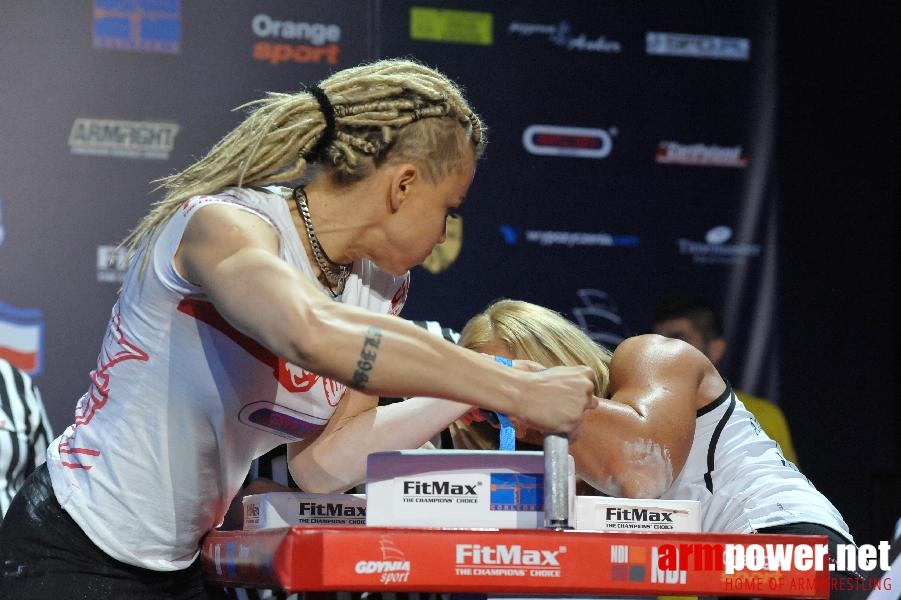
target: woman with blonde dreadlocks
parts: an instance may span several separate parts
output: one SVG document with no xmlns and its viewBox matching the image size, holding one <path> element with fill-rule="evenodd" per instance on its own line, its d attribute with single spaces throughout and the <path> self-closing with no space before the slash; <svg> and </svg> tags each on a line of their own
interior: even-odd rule
<svg viewBox="0 0 901 600">
<path fill-rule="evenodd" d="M 0 531 L 0 595 L 4 598 L 212 598 L 217 593 L 204 584 L 197 556 L 202 537 L 221 522 L 253 459 L 287 441 L 291 476 L 308 492 L 346 491 L 364 479 L 366 456 L 373 451 L 418 447 L 474 405 L 510 413 L 542 431 L 572 432 L 595 404 L 593 376 L 587 367 L 560 367 L 541 371 L 525 360 L 511 370 L 480 354 L 446 342 L 397 316 L 406 298 L 411 270 L 444 238 L 445 224 L 463 202 L 485 142 L 483 127 L 455 85 L 439 72 L 410 60 L 386 60 L 341 71 L 297 94 L 272 94 L 253 104 L 249 117 L 192 166 L 161 181 L 165 196 L 126 240 L 132 258 L 87 392 L 77 404 L 74 424 L 50 445 L 47 464 L 17 496 Z M 418 398 L 378 408 L 378 395 Z M 274 185 L 301 179 L 307 184 L 291 189 Z"/>
</svg>

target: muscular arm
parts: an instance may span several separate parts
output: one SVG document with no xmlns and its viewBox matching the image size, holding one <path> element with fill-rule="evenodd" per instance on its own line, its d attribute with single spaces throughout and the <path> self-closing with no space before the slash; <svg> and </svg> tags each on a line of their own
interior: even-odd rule
<svg viewBox="0 0 901 600">
<path fill-rule="evenodd" d="M 570 432 L 580 424 L 585 409 L 594 405 L 590 371 L 583 367 L 560 367 L 537 373 L 502 367 L 480 354 L 455 346 L 404 320 L 331 301 L 307 277 L 278 257 L 278 240 L 272 228 L 256 216 L 229 206 L 211 205 L 198 210 L 189 223 L 175 258 L 175 266 L 186 279 L 202 287 L 221 315 L 238 330 L 256 340 L 281 357 L 308 370 L 346 384 L 372 396 L 425 396 L 449 399 L 519 416 L 538 430 Z M 366 411 L 366 406 L 352 402 L 344 419 Z M 555 411 L 545 410 L 547 399 L 554 399 Z"/>
<path fill-rule="evenodd" d="M 305 491 L 318 492 L 344 491 L 364 481 L 367 456 L 373 452 L 389 450 L 418 448 L 469 409 L 471 405 L 434 398 L 418 397 L 377 407 L 378 398 L 349 390 L 320 436 L 311 442 L 304 441 L 288 444 L 289 468 L 294 479 Z"/>
<path fill-rule="evenodd" d="M 612 495 L 628 497 L 657 498 L 667 489 L 684 465 L 692 444 L 697 409 L 721 394 L 726 385 L 713 366 L 700 352 L 684 342 L 655 335 L 643 335 L 627 339 L 616 348 L 610 367 L 610 399 L 601 401 L 600 406 L 586 415 L 581 435 L 570 447 L 579 475 L 594 487 Z"/>
</svg>

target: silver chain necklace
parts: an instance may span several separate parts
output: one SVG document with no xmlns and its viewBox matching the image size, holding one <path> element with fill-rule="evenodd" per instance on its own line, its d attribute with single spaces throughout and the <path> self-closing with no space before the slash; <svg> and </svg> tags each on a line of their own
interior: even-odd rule
<svg viewBox="0 0 901 600">
<path fill-rule="evenodd" d="M 352 263 L 337 263 L 328 257 L 321 245 L 316 235 L 309 210 L 307 197 L 303 186 L 299 186 L 293 189 L 293 196 L 299 213 L 304 223 L 306 231 L 314 257 L 327 283 L 329 290 L 334 298 L 342 294 L 347 280 L 351 272 Z"/>
</svg>

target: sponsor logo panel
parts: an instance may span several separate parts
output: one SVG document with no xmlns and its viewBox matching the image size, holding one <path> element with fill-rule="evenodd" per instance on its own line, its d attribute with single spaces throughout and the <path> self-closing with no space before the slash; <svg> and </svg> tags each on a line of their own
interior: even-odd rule
<svg viewBox="0 0 901 600">
<path fill-rule="evenodd" d="M 283 20 L 264 13 L 259 13 L 252 18 L 250 26 L 255 37 L 259 40 L 253 44 L 252 57 L 255 61 L 267 62 L 272 65 L 289 64 L 325 64 L 334 65 L 338 64 L 341 51 L 342 30 L 339 24 L 329 23 Z"/>
<path fill-rule="evenodd" d="M 544 485 L 543 474 L 517 473 L 491 473 L 490 478 L 490 511 L 543 511 Z"/>
<path fill-rule="evenodd" d="M 96 260 L 97 282 L 106 282 L 119 283 L 123 282 L 127 268 L 127 251 L 115 245 L 98 245 L 96 252 Z"/>
<path fill-rule="evenodd" d="M 499 225 L 499 230 L 506 244 L 512 246 L 520 243 L 533 244 L 545 247 L 552 246 L 565 246 L 571 248 L 579 246 L 598 247 L 637 247 L 640 243 L 639 236 L 630 234 L 612 234 L 604 232 L 584 232 L 522 229 L 518 226 L 507 224 Z"/>
<path fill-rule="evenodd" d="M 33 376 L 43 372 L 43 356 L 45 323 L 42 311 L 38 308 L 24 307 L 17 307 L 0 302 L 0 357 L 29 374 Z"/>
<path fill-rule="evenodd" d="M 181 34 L 181 0 L 93 0 L 93 47 L 99 49 L 133 51 L 153 53 L 176 53 L 180 52 Z"/>
<path fill-rule="evenodd" d="M 646 35 L 646 53 L 650 55 L 741 61 L 750 61 L 751 44 L 749 38 L 688 34 L 684 33 L 660 32 L 648 31 Z"/>
<path fill-rule="evenodd" d="M 561 556 L 567 553 L 567 546 L 543 547 L 539 545 L 511 544 L 455 544 L 455 575 L 462 576 L 511 577 L 522 578 L 560 578 L 562 573 Z"/>
<path fill-rule="evenodd" d="M 734 265 L 743 264 L 749 260 L 759 257 L 762 251 L 760 244 L 746 243 L 727 243 L 732 239 L 733 231 L 731 227 L 724 225 L 719 225 L 708 230 L 703 241 L 692 240 L 680 237 L 676 241 L 679 253 L 683 255 L 690 256 L 695 263 L 701 264 Z"/>
<path fill-rule="evenodd" d="M 535 124 L 529 126 L 523 131 L 522 142 L 525 149 L 531 154 L 545 156 L 603 159 L 610 155 L 613 148 L 613 139 L 618 133 L 618 129 L 614 127 L 606 129 Z"/>
<path fill-rule="evenodd" d="M 410 38 L 413 40 L 458 43 L 463 44 L 488 46 L 493 45 L 493 13 L 445 9 L 439 9 L 415 6 L 410 8 Z"/>
<path fill-rule="evenodd" d="M 592 288 L 577 289 L 577 295 L 582 304 L 574 307 L 570 311 L 575 321 L 584 332 L 596 342 L 613 348 L 629 336 L 629 330 L 623 320 L 616 302 L 606 291 Z"/>
<path fill-rule="evenodd" d="M 355 563 L 354 572 L 361 575 L 372 574 L 377 576 L 378 582 L 384 585 L 396 583 L 405 583 L 409 581 L 411 570 L 411 562 L 388 534 L 379 538 L 379 549 L 380 556 L 370 560 L 361 560 Z"/>
<path fill-rule="evenodd" d="M 463 217 L 458 215 L 456 218 L 450 218 L 446 219 L 446 227 L 445 231 L 446 235 L 445 241 L 434 247 L 432 251 L 422 264 L 422 267 L 432 274 L 437 274 L 449 268 L 458 258 L 462 248 L 463 236 Z"/>
<path fill-rule="evenodd" d="M 508 36 L 543 38 L 553 45 L 570 51 L 611 54 L 618 54 L 622 52 L 622 45 L 619 41 L 607 39 L 605 35 L 587 34 L 581 31 L 576 32 L 572 24 L 567 20 L 562 20 L 558 23 L 528 23 L 513 21 L 507 27 Z"/>
<path fill-rule="evenodd" d="M 174 146 L 175 138 L 179 130 L 179 125 L 171 122 L 143 121 L 86 118 L 75 118 L 70 134 L 68 142 L 72 154 L 124 158 L 149 159 L 167 159 Z"/>
<path fill-rule="evenodd" d="M 748 159 L 742 146 L 723 146 L 698 143 L 692 144 L 684 144 L 674 141 L 662 141 L 658 143 L 655 155 L 655 161 L 662 164 L 669 164 L 726 167 L 745 168 L 748 164 Z"/>
</svg>

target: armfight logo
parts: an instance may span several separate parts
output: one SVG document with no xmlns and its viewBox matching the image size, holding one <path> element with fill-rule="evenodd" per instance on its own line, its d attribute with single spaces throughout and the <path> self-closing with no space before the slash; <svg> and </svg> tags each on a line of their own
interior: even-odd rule
<svg viewBox="0 0 901 600">
<path fill-rule="evenodd" d="M 341 48 L 340 43 L 342 35 L 341 27 L 333 23 L 327 23 L 281 20 L 272 17 L 266 14 L 261 13 L 254 16 L 251 21 L 251 30 L 256 37 L 262 40 L 254 43 L 252 51 L 253 60 L 278 65 L 283 63 L 306 64 L 338 64 Z"/>
<path fill-rule="evenodd" d="M 93 0 L 93 47 L 99 49 L 133 51 L 155 53 L 178 53 L 180 49 L 181 31 L 181 0 Z"/>
<path fill-rule="evenodd" d="M 749 61 L 751 41 L 747 38 L 650 31 L 646 33 L 646 53 L 650 55 L 682 57 L 742 61 Z"/>
<path fill-rule="evenodd" d="M 175 138 L 179 130 L 179 125 L 171 122 L 138 121 L 86 118 L 76 118 L 71 130 L 68 142 L 72 154 L 82 155 L 145 159 L 167 159 L 174 146 Z"/>
<path fill-rule="evenodd" d="M 725 225 L 720 225 L 708 230 L 703 242 L 681 238 L 677 239 L 677 244 L 680 254 L 691 256 L 694 263 L 707 264 L 734 265 L 741 264 L 750 259 L 760 256 L 762 247 L 758 244 L 744 243 L 726 243 L 732 238 L 733 232 L 732 228 Z"/>
</svg>

